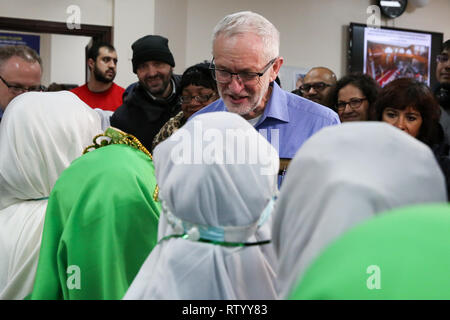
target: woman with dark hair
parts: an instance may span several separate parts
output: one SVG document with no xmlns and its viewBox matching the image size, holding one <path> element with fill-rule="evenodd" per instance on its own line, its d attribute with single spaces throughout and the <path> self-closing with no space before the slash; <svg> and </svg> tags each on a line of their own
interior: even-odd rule
<svg viewBox="0 0 450 320">
<path fill-rule="evenodd" d="M 172 118 L 163 126 L 155 137 L 152 144 L 152 150 L 158 144 L 166 139 L 178 129 L 185 124 L 187 120 L 191 115 L 213 102 L 219 97 L 218 94 L 216 81 L 213 78 L 209 67 L 211 62 L 205 61 L 205 62 L 194 65 L 186 69 L 182 76 L 179 87 L 181 106 L 182 111 Z"/>
<path fill-rule="evenodd" d="M 332 98 L 335 104 L 335 110 L 339 115 L 341 122 L 354 121 L 365 121 L 369 120 L 369 111 L 370 107 L 376 100 L 379 90 L 379 86 L 375 80 L 366 74 L 355 73 L 342 77 L 337 83 Z"/>
<path fill-rule="evenodd" d="M 440 113 L 439 105 L 428 86 L 413 79 L 409 78 L 401 78 L 393 81 L 386 85 L 381 91 L 374 105 L 370 112 L 372 120 L 382 121 L 386 122 L 398 128 L 419 140 L 427 145 L 432 149 L 439 164 L 446 178 L 447 186 L 447 190 L 449 190 L 450 180 L 450 161 L 449 154 L 450 146 L 445 143 L 443 129 L 439 123 Z"/>
</svg>

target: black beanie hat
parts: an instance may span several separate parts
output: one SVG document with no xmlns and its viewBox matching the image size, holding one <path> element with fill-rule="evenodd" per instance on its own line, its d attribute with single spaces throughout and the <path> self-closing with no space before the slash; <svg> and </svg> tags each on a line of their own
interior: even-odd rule
<svg viewBox="0 0 450 320">
<path fill-rule="evenodd" d="M 156 35 L 147 35 L 137 40 L 133 43 L 131 47 L 133 51 L 133 56 L 132 60 L 133 68 L 133 72 L 136 73 L 136 70 L 139 65 L 140 64 L 150 60 L 161 61 L 166 63 L 173 67 L 175 66 L 175 62 L 172 54 L 168 46 L 168 39 L 164 37 Z"/>
</svg>

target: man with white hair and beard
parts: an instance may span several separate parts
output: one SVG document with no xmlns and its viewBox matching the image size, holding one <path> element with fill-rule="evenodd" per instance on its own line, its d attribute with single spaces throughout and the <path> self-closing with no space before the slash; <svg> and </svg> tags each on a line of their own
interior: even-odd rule
<svg viewBox="0 0 450 320">
<path fill-rule="evenodd" d="M 213 42 L 212 46 L 213 60 L 211 67 L 218 86 L 218 90 L 221 98 L 193 115 L 191 119 L 201 113 L 220 111 L 227 111 L 237 113 L 250 122 L 277 150 L 281 159 L 280 170 L 279 185 L 288 164 L 305 140 L 323 127 L 340 123 L 338 115 L 332 110 L 314 102 L 281 89 L 275 81 L 284 59 L 279 55 L 279 32 L 272 23 L 260 15 L 249 11 L 245 11 L 228 15 L 219 22 L 213 32 Z"/>
<path fill-rule="evenodd" d="M 125 90 L 113 82 L 116 75 L 118 58 L 115 48 L 111 45 L 107 43 L 98 43 L 93 44 L 91 48 L 88 51 L 88 59 L 87 63 L 90 70 L 90 76 L 87 83 L 71 90 L 74 93 L 82 100 L 92 108 L 98 108 L 104 110 L 115 111 L 122 103 L 122 96 Z"/>
<path fill-rule="evenodd" d="M 137 40 L 132 44 L 133 54 L 132 62 L 133 66 L 133 72 L 137 75 L 139 82 L 131 87 L 130 92 L 126 95 L 123 105 L 118 108 L 111 117 L 110 121 L 111 126 L 115 127 L 135 136 L 150 152 L 154 137 L 165 123 L 172 117 L 176 115 L 181 109 L 181 105 L 179 99 L 178 87 L 181 76 L 173 74 L 173 69 L 175 62 L 168 45 L 168 39 L 158 35 L 147 35 Z"/>
</svg>

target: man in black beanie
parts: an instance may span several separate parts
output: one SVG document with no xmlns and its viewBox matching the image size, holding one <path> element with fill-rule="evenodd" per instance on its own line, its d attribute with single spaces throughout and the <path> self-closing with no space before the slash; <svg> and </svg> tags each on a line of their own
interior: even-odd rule
<svg viewBox="0 0 450 320">
<path fill-rule="evenodd" d="M 164 37 L 156 35 L 148 35 L 139 39 L 132 44 L 133 56 L 132 60 L 133 72 L 136 73 L 139 81 L 136 85 L 132 86 L 129 93 L 124 94 L 124 103 L 115 111 L 110 120 L 111 126 L 118 128 L 137 137 L 150 152 L 152 143 L 154 137 L 168 120 L 180 111 L 179 95 L 177 89 L 180 79 L 180 75 L 173 75 L 173 69 L 175 62 L 172 54 L 168 46 L 168 40 Z"/>
</svg>

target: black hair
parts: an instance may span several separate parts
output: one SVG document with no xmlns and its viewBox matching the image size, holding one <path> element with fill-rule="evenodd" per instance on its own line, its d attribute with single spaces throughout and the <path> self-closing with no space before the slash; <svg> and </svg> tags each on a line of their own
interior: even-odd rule
<svg viewBox="0 0 450 320">
<path fill-rule="evenodd" d="M 97 58 L 98 57 L 100 48 L 104 47 L 108 48 L 109 51 L 116 51 L 114 47 L 110 44 L 105 42 L 94 42 L 92 46 L 88 49 L 87 56 L 88 59 L 93 59 L 95 62 Z"/>
<path fill-rule="evenodd" d="M 217 86 L 216 82 L 213 78 L 211 70 L 209 68 L 211 62 L 206 61 L 196 64 L 186 69 L 182 75 L 179 87 L 179 95 L 186 86 L 193 85 L 200 86 L 211 89 L 217 92 Z"/>
<path fill-rule="evenodd" d="M 364 95 L 367 99 L 369 106 L 369 108 L 376 100 L 381 87 L 378 84 L 373 78 L 366 74 L 358 73 L 353 73 L 343 77 L 337 81 L 336 86 L 333 91 L 331 96 L 332 98 L 332 104 L 335 109 L 338 99 L 338 94 L 341 89 L 346 86 L 350 84 L 358 88 Z"/>
<path fill-rule="evenodd" d="M 445 41 L 442 46 L 442 51 L 446 50 L 450 50 L 450 39 L 446 41 Z"/>
<path fill-rule="evenodd" d="M 370 113 L 373 120 L 382 121 L 383 112 L 387 107 L 402 110 L 410 106 L 420 112 L 423 121 L 417 139 L 430 146 L 438 142 L 439 131 L 437 131 L 440 114 L 440 108 L 433 94 L 427 85 L 410 78 L 399 78 L 387 84 L 381 91 Z"/>
</svg>

